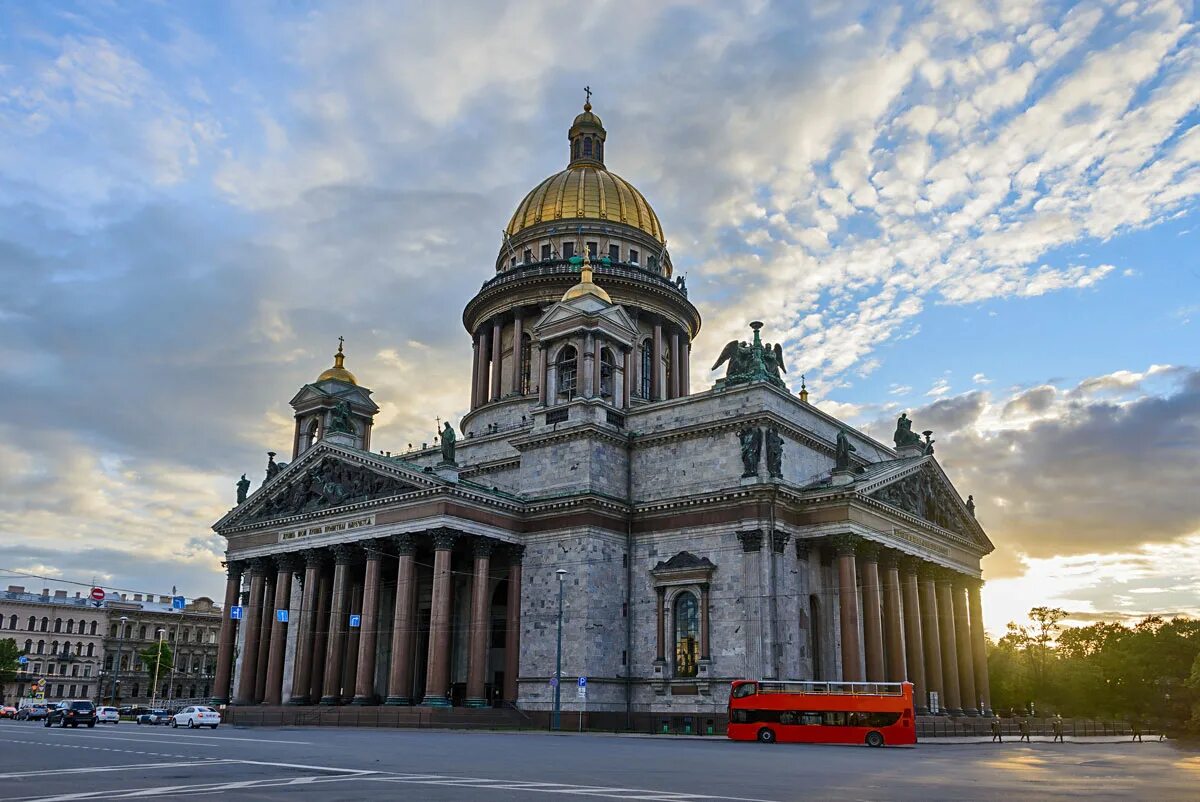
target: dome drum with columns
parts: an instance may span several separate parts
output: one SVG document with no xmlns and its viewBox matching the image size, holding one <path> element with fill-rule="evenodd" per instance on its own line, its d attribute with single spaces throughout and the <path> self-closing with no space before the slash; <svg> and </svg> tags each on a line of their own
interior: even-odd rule
<svg viewBox="0 0 1200 802">
<path fill-rule="evenodd" d="M 246 616 L 222 623 L 215 696 L 236 707 L 280 706 L 270 715 L 290 724 L 286 704 L 497 707 L 494 716 L 547 717 L 552 707 L 558 570 L 564 570 L 563 675 L 589 677 L 586 721 L 594 727 L 657 726 L 663 717 L 705 715 L 721 726 L 733 678 L 913 683 L 919 712 L 935 698 L 950 715 L 986 713 L 990 705 L 980 589 L 980 559 L 993 548 L 978 520 L 905 415 L 897 425 L 894 448 L 838 420 L 781 381 L 784 353 L 737 332 L 720 357 L 731 361 L 727 377 L 704 389 L 691 373 L 691 349 L 701 321 L 665 257 L 650 266 L 643 248 L 666 243 L 657 218 L 636 189 L 606 173 L 607 133 L 588 105 L 571 126 L 569 176 L 543 182 L 517 207 L 502 254 L 516 248 L 523 261 L 498 260 L 496 273 L 467 304 L 462 320 L 473 341 L 468 403 L 455 440 L 437 443 L 432 423 L 446 411 L 426 409 L 433 445 L 396 453 L 373 450 L 370 431 L 379 408 L 337 351 L 333 365 L 291 400 L 296 421 L 292 462 L 269 465 L 266 480 L 213 526 L 228 542 L 225 610 L 242 603 Z M 551 247 L 547 260 L 523 260 L 523 250 Z M 593 184 L 605 205 L 588 200 Z"/>
</svg>

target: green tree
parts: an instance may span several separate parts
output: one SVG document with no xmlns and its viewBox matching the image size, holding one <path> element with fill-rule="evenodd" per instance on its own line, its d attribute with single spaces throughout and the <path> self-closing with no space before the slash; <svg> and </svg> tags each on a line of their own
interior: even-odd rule
<svg viewBox="0 0 1200 802">
<path fill-rule="evenodd" d="M 154 644 L 138 652 L 139 657 L 143 666 L 153 678 L 157 662 L 158 673 L 160 678 L 171 671 L 173 663 L 173 653 L 169 644 L 165 641 L 156 641 Z"/>
<path fill-rule="evenodd" d="M 15 640 L 9 638 L 0 640 L 0 684 L 12 681 L 15 677 L 19 669 L 18 659 L 22 653 Z"/>
</svg>

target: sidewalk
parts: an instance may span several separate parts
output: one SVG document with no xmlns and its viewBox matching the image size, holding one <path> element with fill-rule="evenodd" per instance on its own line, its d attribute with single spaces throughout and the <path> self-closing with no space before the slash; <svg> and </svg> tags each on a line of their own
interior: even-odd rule
<svg viewBox="0 0 1200 802">
<path fill-rule="evenodd" d="M 945 745 L 992 744 L 992 735 L 982 735 L 978 736 L 957 736 L 927 737 L 918 739 L 920 744 Z M 1135 746 L 1139 743 L 1131 740 L 1130 735 L 1115 735 L 1111 736 L 1066 736 L 1062 743 L 1066 744 L 1113 743 L 1130 743 Z M 1044 736 L 1032 735 L 1028 743 L 1053 743 L 1053 736 Z M 1019 735 L 1005 735 L 1003 742 L 993 744 L 996 746 L 1018 743 Z M 1143 743 L 1158 743 L 1158 735 L 1144 736 Z"/>
</svg>

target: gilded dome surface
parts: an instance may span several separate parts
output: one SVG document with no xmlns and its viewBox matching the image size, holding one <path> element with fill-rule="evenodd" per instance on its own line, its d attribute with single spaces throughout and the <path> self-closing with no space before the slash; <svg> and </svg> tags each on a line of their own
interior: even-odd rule
<svg viewBox="0 0 1200 802">
<path fill-rule="evenodd" d="M 353 385 L 357 385 L 356 376 L 344 367 L 343 337 L 339 337 L 339 344 L 338 349 L 334 357 L 334 366 L 330 367 L 320 374 L 316 381 L 318 383 L 327 380 L 335 380 L 345 382 Z"/>
<path fill-rule="evenodd" d="M 531 191 L 518 206 L 506 229 L 510 237 L 525 229 L 547 221 L 589 220 L 621 223 L 637 228 L 661 242 L 665 242 L 659 219 L 642 194 L 623 178 L 594 163 L 583 163 L 574 165 L 544 180 Z"/>
</svg>

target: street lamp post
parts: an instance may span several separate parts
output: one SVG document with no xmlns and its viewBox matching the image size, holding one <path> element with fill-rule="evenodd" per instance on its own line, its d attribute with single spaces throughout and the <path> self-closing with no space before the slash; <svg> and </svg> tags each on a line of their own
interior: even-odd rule
<svg viewBox="0 0 1200 802">
<path fill-rule="evenodd" d="M 125 637 L 125 628 L 128 617 L 122 615 L 119 619 L 120 627 L 118 642 L 118 651 L 112 677 L 112 681 L 110 687 L 110 696 L 114 707 L 118 706 L 118 701 L 116 693 L 119 682 L 120 667 L 123 648 L 123 644 Z"/>
<path fill-rule="evenodd" d="M 152 699 L 151 710 L 157 709 L 157 697 L 159 670 L 161 662 L 161 654 L 163 646 L 163 636 L 167 630 L 159 628 L 156 634 L 158 635 L 156 661 L 153 684 L 152 685 Z"/>
<path fill-rule="evenodd" d="M 561 711 L 562 637 L 563 601 L 563 585 L 567 571 L 559 568 L 556 573 L 559 585 L 558 603 L 557 634 L 556 665 L 554 689 L 554 707 L 552 723 L 552 729 L 561 730 Z"/>
</svg>

